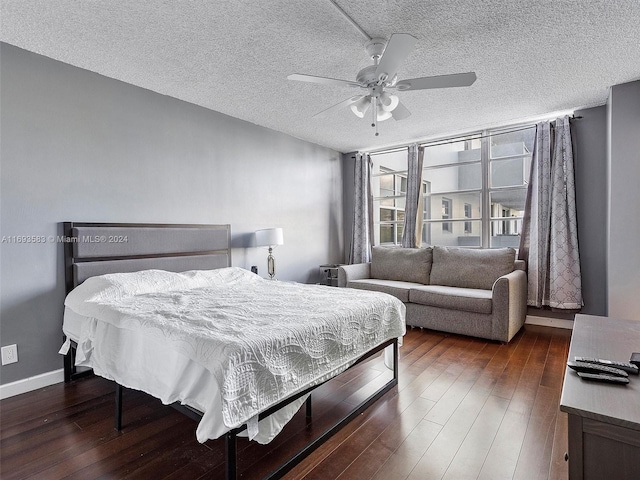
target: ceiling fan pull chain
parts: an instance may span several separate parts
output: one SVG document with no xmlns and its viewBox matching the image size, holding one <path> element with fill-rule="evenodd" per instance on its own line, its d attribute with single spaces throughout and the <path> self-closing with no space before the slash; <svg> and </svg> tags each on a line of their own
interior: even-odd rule
<svg viewBox="0 0 640 480">
<path fill-rule="evenodd" d="M 371 104 L 372 118 L 372 122 L 371 127 L 376 127 L 377 122 L 376 99 L 374 96 L 371 96 Z"/>
<path fill-rule="evenodd" d="M 377 97 L 373 96 L 372 97 L 372 116 L 373 120 L 372 127 L 375 127 L 375 136 L 379 136 L 378 129 L 378 121 L 377 117 L 378 109 L 378 101 Z"/>
</svg>

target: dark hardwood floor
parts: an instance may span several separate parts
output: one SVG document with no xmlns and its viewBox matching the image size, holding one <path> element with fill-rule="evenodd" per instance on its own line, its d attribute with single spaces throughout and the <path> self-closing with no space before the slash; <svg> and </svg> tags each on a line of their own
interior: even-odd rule
<svg viewBox="0 0 640 480">
<path fill-rule="evenodd" d="M 567 416 L 558 409 L 571 331 L 528 325 L 507 345 L 412 328 L 408 331 L 402 346 L 399 384 L 286 475 L 286 479 L 456 479 L 566 479 Z M 200 444 L 195 440 L 195 422 L 143 393 L 127 390 L 124 395 L 124 429 L 120 433 L 113 430 L 114 384 L 96 376 L 67 385 L 59 384 L 0 401 L 0 476 L 3 480 L 28 478 L 49 479 L 214 479 L 223 478 L 223 444 L 221 439 Z M 271 444 L 263 446 L 240 439 L 239 470 L 244 479 L 262 478 L 292 453 L 383 383 L 389 374 L 378 357 L 360 365 L 321 387 L 313 396 L 314 415 L 312 425 L 308 428 L 302 410 Z"/>
</svg>

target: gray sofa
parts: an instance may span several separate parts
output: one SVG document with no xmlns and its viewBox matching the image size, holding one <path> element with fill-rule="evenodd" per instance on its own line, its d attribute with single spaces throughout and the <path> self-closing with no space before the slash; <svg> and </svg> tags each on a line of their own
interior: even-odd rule
<svg viewBox="0 0 640 480">
<path fill-rule="evenodd" d="M 407 325 L 472 336 L 505 342 L 509 342 L 522 326 L 526 318 L 527 282 L 524 262 L 515 258 L 515 250 L 511 248 L 491 249 L 475 249 L 435 246 L 426 248 L 399 248 L 373 247 L 371 263 L 340 266 L 338 272 L 338 286 L 385 292 L 398 298 L 405 303 L 407 311 L 406 321 Z"/>
</svg>

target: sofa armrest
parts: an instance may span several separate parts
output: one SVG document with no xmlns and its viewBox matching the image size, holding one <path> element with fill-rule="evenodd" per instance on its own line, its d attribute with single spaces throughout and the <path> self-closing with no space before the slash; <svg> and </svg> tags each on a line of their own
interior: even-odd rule
<svg viewBox="0 0 640 480">
<path fill-rule="evenodd" d="M 370 278 L 370 271 L 371 263 L 360 263 L 362 264 L 343 265 L 338 268 L 338 287 L 346 287 L 349 281 L 361 279 Z"/>
<path fill-rule="evenodd" d="M 526 273 L 521 270 L 514 270 L 514 271 L 497 279 L 493 285 L 492 294 L 492 304 L 493 318 L 492 335 L 494 339 L 504 342 L 508 342 L 520 329 L 524 323 L 526 317 L 527 305 L 527 291 L 528 287 Z"/>
</svg>

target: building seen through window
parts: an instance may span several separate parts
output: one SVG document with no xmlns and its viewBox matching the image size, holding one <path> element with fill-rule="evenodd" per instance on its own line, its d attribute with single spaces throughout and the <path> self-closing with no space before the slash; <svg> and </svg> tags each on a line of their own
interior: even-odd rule
<svg viewBox="0 0 640 480">
<path fill-rule="evenodd" d="M 456 141 L 436 142 L 425 145 L 422 178 L 423 225 L 421 237 L 423 245 L 465 246 L 472 247 L 518 247 L 536 127 L 478 132 Z M 390 152 L 371 154 L 374 166 L 372 180 L 374 200 L 375 245 L 397 245 L 401 243 L 407 180 L 407 148 Z"/>
</svg>

